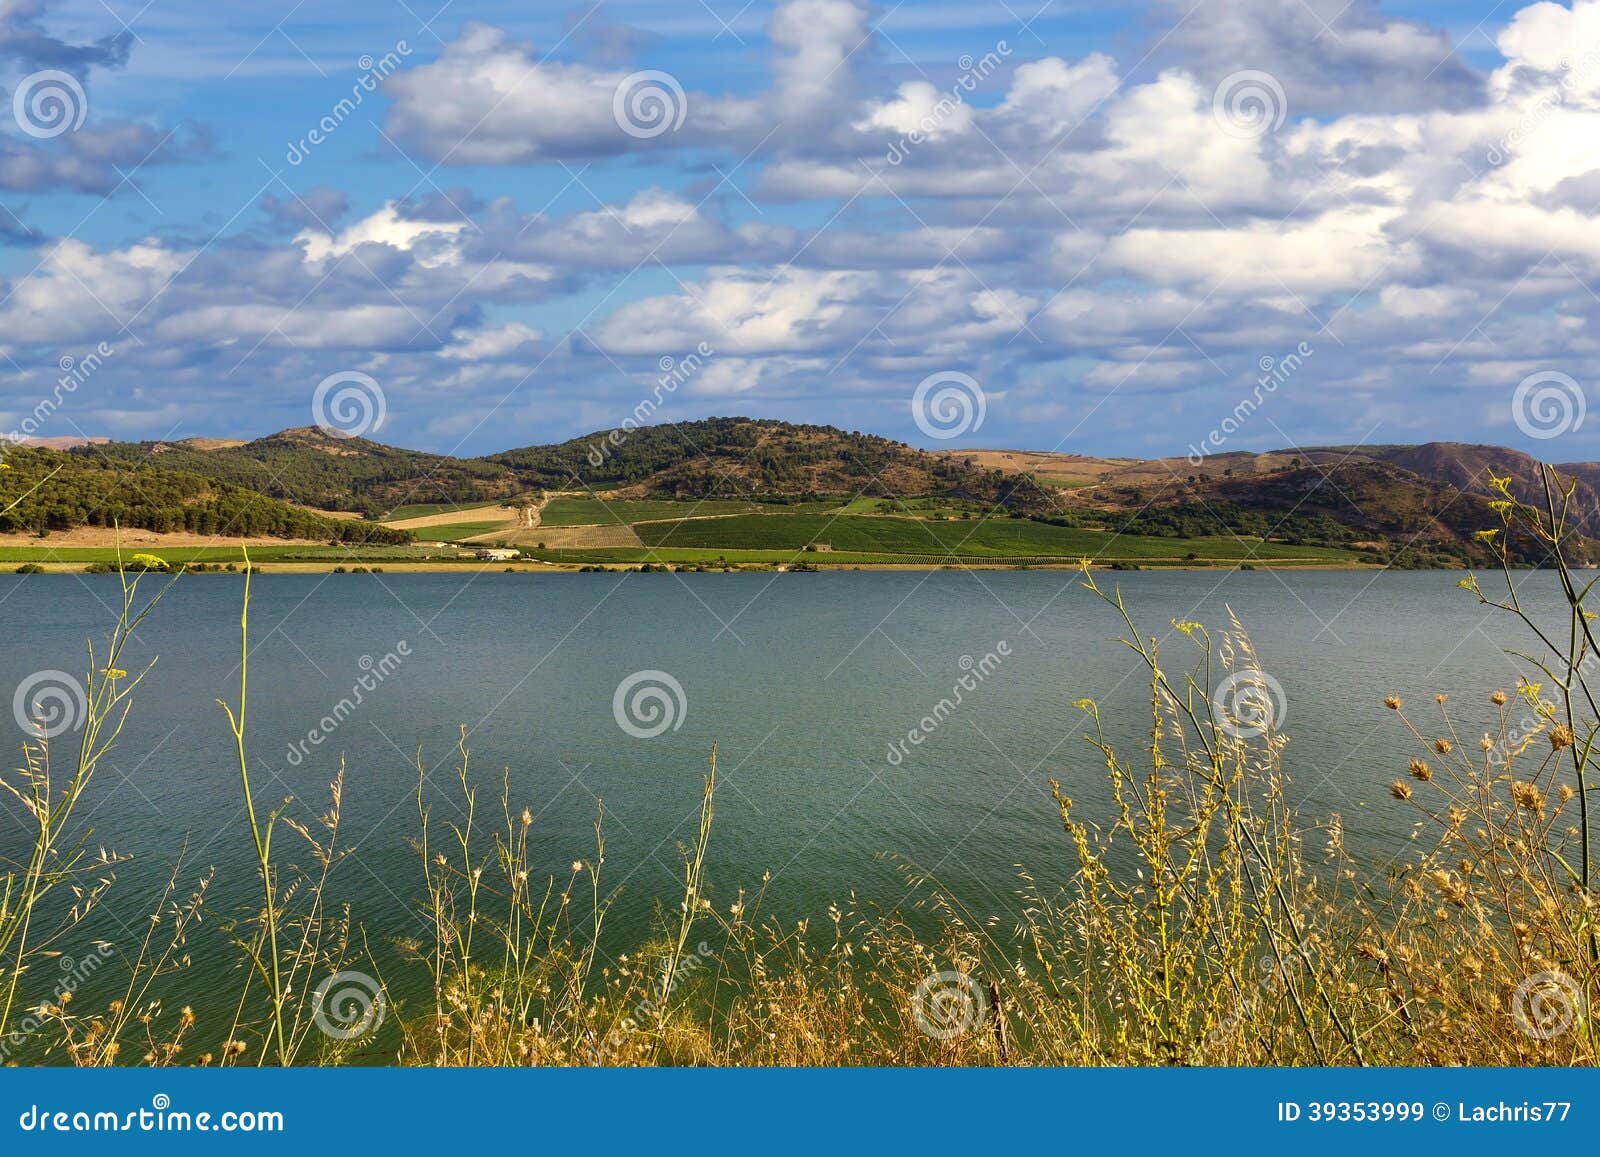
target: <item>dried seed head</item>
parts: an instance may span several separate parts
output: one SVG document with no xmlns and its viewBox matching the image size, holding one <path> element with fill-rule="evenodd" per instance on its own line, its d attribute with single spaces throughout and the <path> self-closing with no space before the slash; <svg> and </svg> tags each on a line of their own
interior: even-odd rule
<svg viewBox="0 0 1600 1157">
<path fill-rule="evenodd" d="M 1490 696 L 1490 702 L 1497 706 L 1502 706 L 1508 701 L 1508 697 L 1504 691 L 1497 689 Z"/>
<path fill-rule="evenodd" d="M 1533 812 L 1542 812 L 1545 805 L 1545 798 L 1543 793 L 1534 783 L 1525 781 L 1513 781 L 1511 785 L 1511 794 L 1514 801 L 1519 808 Z"/>
<path fill-rule="evenodd" d="M 1431 767 L 1424 761 L 1417 759 L 1412 759 L 1409 765 L 1409 772 L 1414 779 L 1425 782 L 1430 780 L 1432 776 Z"/>
<path fill-rule="evenodd" d="M 1448 754 L 1452 749 L 1452 743 L 1447 739 L 1442 737 L 1435 740 L 1434 745 L 1434 749 L 1440 754 Z"/>
<path fill-rule="evenodd" d="M 1412 789 L 1410 785 L 1402 780 L 1397 780 L 1391 786 L 1391 793 L 1396 800 L 1406 800 L 1410 798 L 1412 794 Z"/>
<path fill-rule="evenodd" d="M 1399 697 L 1391 695 L 1385 698 L 1384 705 L 1391 710 L 1398 711 L 1401 707 L 1401 701 Z"/>
<path fill-rule="evenodd" d="M 1558 751 L 1573 746 L 1575 739 L 1572 729 L 1563 724 L 1553 727 L 1549 734 L 1549 741 L 1552 748 Z"/>
</svg>

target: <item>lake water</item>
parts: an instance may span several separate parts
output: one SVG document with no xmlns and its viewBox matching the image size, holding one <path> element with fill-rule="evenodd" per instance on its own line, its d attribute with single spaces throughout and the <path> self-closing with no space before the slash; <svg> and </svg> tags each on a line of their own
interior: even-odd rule
<svg viewBox="0 0 1600 1157">
<path fill-rule="evenodd" d="M 608 882 L 624 889 L 610 925 L 617 952 L 637 941 L 658 901 L 674 907 L 682 878 L 677 845 L 692 838 L 707 754 L 717 744 L 721 781 L 707 880 L 719 907 L 770 872 L 773 912 L 814 915 L 850 892 L 890 907 L 909 899 L 894 856 L 930 870 L 981 915 L 1013 910 L 1019 865 L 1046 883 L 1065 879 L 1070 857 L 1046 783 L 1059 778 L 1087 816 L 1104 797 L 1102 759 L 1084 742 L 1079 697 L 1097 697 L 1115 740 L 1133 756 L 1147 739 L 1148 688 L 1136 657 L 1115 642 L 1122 624 L 1068 572 L 739 574 L 262 575 L 252 587 L 249 747 L 261 797 L 297 796 L 304 817 L 320 813 L 341 754 L 346 762 L 346 836 L 357 851 L 335 871 L 333 893 L 350 902 L 379 952 L 421 931 L 414 794 L 419 755 L 441 820 L 453 817 L 454 741 L 462 725 L 486 803 L 508 773 L 514 808 L 530 808 L 541 867 L 564 877 L 572 860 L 591 858 L 597 801 L 605 801 Z M 1190 644 L 1169 628 L 1175 618 L 1225 627 L 1229 605 L 1252 633 L 1265 668 L 1284 688 L 1293 801 L 1313 816 L 1340 810 L 1361 856 L 1387 856 L 1406 837 L 1402 817 L 1386 790 L 1414 753 L 1381 698 L 1395 692 L 1419 708 L 1439 690 L 1452 693 L 1465 721 L 1487 716 L 1487 692 L 1514 684 L 1516 670 L 1502 648 L 1526 643 L 1509 621 L 1488 615 L 1449 573 L 1106 573 L 1176 671 Z M 97 842 L 129 854 L 111 911 L 134 928 L 184 845 L 190 872 L 217 867 L 212 907 L 239 912 L 255 888 L 230 734 L 216 698 L 236 698 L 240 578 L 210 574 L 182 579 L 140 629 L 122 665 L 133 670 L 160 656 L 85 810 Z M 0 654 L 0 689 L 6 694 L 39 669 L 84 670 L 86 641 L 108 631 L 118 592 L 115 576 L 0 576 L 9 643 Z M 616 689 L 639 672 L 667 673 L 683 690 L 668 693 L 674 726 L 643 739 L 618 724 Z M 970 667 L 982 677 L 953 714 L 889 757 Z M 15 806 L 0 813 L 0 856 L 14 857 L 24 835 Z M 320 723 L 366 674 L 374 689 L 332 729 Z M 1533 603 L 1555 609 L 1550 575 L 1518 576 Z M 15 752 L 24 735 L 6 715 Z M 622 712 L 634 732 L 650 726 Z"/>
</svg>

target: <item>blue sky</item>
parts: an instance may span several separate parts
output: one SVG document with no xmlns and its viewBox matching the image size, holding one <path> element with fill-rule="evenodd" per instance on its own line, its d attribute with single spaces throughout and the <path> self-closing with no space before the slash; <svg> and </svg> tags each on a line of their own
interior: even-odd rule
<svg viewBox="0 0 1600 1157">
<path fill-rule="evenodd" d="M 647 421 L 746 413 L 870 430 L 924 445 L 984 445 L 1128 455 L 1443 439 L 1511 444 L 1558 462 L 1600 457 L 1595 366 L 1600 250 L 1600 5 L 1234 0 L 1138 4 L 700 0 L 541 6 L 472 0 L 351 3 L 0 0 L 0 432 L 151 438 L 249 436 L 324 419 L 332 374 L 368 437 L 445 452 L 480 453 Z"/>
</svg>

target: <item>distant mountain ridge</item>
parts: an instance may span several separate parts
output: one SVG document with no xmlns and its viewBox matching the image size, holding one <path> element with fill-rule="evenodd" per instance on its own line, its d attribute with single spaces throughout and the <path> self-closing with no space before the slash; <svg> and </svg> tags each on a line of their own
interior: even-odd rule
<svg viewBox="0 0 1600 1157">
<path fill-rule="evenodd" d="M 1487 475 L 1510 476 L 1519 495 L 1537 501 L 1537 460 L 1509 448 L 1461 443 L 1310 448 L 1141 460 L 1002 450 L 923 450 L 878 435 L 764 419 L 729 417 L 611 431 L 469 459 L 405 449 L 309 427 L 288 429 L 250 441 L 194 438 L 170 442 L 114 442 L 74 447 L 65 454 L 212 479 L 286 503 L 380 520 L 402 505 L 486 503 L 520 504 L 550 491 L 594 490 L 624 498 L 733 499 L 779 503 L 862 496 L 890 499 L 945 496 L 985 505 L 1007 515 L 1150 534 L 1253 536 L 1314 545 L 1368 544 L 1420 565 L 1437 558 L 1482 563 L 1489 555 L 1474 533 L 1499 521 L 1487 505 Z M 1573 481 L 1573 518 L 1586 535 L 1600 538 L 1600 463 L 1576 462 L 1558 468 Z"/>
</svg>

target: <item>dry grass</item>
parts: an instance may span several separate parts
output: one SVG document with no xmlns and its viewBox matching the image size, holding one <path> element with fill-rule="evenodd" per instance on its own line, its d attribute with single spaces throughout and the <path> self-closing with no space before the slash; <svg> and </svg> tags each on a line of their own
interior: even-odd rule
<svg viewBox="0 0 1600 1157">
<path fill-rule="evenodd" d="M 419 1065 L 1504 1065 L 1593 1063 L 1597 1030 L 1586 1011 L 1600 981 L 1588 796 L 1597 717 L 1589 680 L 1597 652 L 1578 579 L 1560 560 L 1570 536 L 1564 493 L 1551 475 L 1543 511 L 1501 495 L 1499 537 L 1531 536 L 1552 550 L 1550 577 L 1568 598 L 1565 622 L 1535 621 L 1516 599 L 1466 585 L 1531 631 L 1528 680 L 1510 689 L 1482 688 L 1500 723 L 1483 735 L 1461 734 L 1444 695 L 1420 713 L 1392 693 L 1395 780 L 1381 805 L 1407 811 L 1417 831 L 1394 866 L 1375 870 L 1351 857 L 1340 815 L 1309 824 L 1290 807 L 1286 750 L 1242 627 L 1175 623 L 1186 655 L 1161 655 L 1116 594 L 1083 577 L 1121 622 L 1130 656 L 1149 676 L 1150 740 L 1137 754 L 1114 750 L 1100 729 L 1097 705 L 1082 700 L 1112 793 L 1106 814 L 1082 817 L 1062 786 L 1054 786 L 1070 873 L 1060 888 L 1024 877 L 1014 921 L 978 921 L 935 882 L 907 868 L 923 899 L 921 927 L 851 900 L 792 924 L 765 916 L 765 890 L 712 897 L 701 872 L 713 833 L 717 775 L 713 750 L 695 839 L 682 849 L 683 883 L 648 940 L 613 961 L 599 948 L 612 900 L 601 814 L 593 847 L 558 878 L 536 876 L 537 832 L 504 779 L 487 803 L 459 749 L 456 820 L 441 823 L 419 773 L 417 839 L 424 937 L 402 946 L 430 983 L 426 1001 L 395 1009 L 374 1047 L 388 1063 Z M 208 880 L 184 895 L 175 877 L 131 963 L 125 994 L 104 1009 L 80 1010 L 61 998 L 30 1011 L 54 1059 L 80 1063 L 342 1063 L 364 1041 L 318 1031 L 325 1011 L 310 990 L 329 973 L 373 969 L 355 919 L 327 900 L 327 874 L 340 857 L 338 779 L 322 817 L 301 823 L 286 808 L 257 812 L 248 773 L 242 675 L 234 723 L 261 897 L 258 909 L 229 924 L 244 977 L 233 1022 L 219 1030 L 153 994 L 181 988 L 186 939 L 197 932 Z M 0 998 L 9 1023 L 16 1018 L 31 971 L 105 899 L 116 857 L 71 848 L 71 807 L 111 739 L 133 683 L 109 675 L 98 682 L 76 774 L 57 785 L 42 741 L 9 786 L 41 826 L 35 858 L 6 875 L 0 914 Z M 47 891 L 82 896 L 43 933 L 34 918 Z M 310 869 L 288 869 L 270 841 L 280 828 L 309 852 Z M 131 583 L 123 623 L 138 622 Z"/>
</svg>

